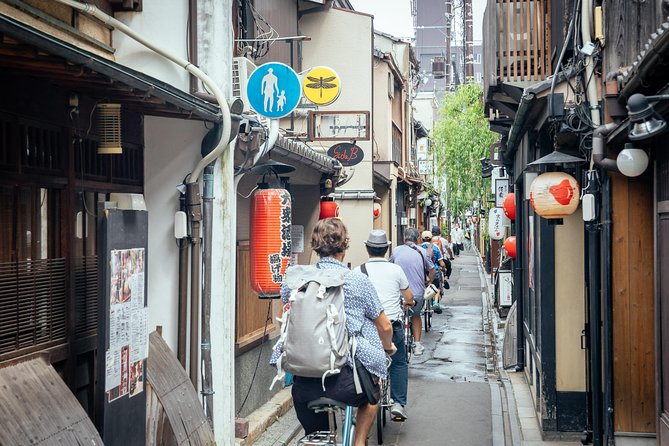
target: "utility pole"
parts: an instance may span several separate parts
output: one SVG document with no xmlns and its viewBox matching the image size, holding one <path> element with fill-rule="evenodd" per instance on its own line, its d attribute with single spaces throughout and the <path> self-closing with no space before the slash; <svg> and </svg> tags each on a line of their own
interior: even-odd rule
<svg viewBox="0 0 669 446">
<path fill-rule="evenodd" d="M 445 0 L 445 7 L 446 8 L 445 15 L 445 65 L 446 85 L 449 89 L 452 87 L 453 83 L 451 52 L 452 27 L 453 9 L 452 0 Z"/>
<path fill-rule="evenodd" d="M 474 77 L 474 67 L 473 44 L 473 17 L 472 0 L 464 0 L 464 25 L 465 43 L 464 47 L 465 53 L 465 75 L 466 81 Z"/>
</svg>

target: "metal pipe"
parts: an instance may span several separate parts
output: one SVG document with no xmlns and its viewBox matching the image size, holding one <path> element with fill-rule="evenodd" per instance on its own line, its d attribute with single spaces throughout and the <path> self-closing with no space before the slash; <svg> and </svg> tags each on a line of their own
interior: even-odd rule
<svg viewBox="0 0 669 446">
<path fill-rule="evenodd" d="M 212 164 L 205 168 L 203 179 L 203 217 L 204 223 L 203 238 L 204 242 L 203 253 L 204 272 L 203 277 L 203 292 L 201 318 L 201 329 L 202 333 L 201 346 L 202 378 L 202 388 L 201 392 L 206 416 L 213 429 L 213 399 L 212 376 L 210 320 L 211 312 L 212 265 L 211 259 L 212 253 L 212 239 L 214 184 L 214 168 Z"/>
<path fill-rule="evenodd" d="M 197 346 L 199 342 L 199 319 L 200 305 L 199 301 L 200 293 L 202 257 L 201 246 L 201 222 L 202 218 L 201 207 L 201 200 L 199 187 L 199 183 L 188 182 L 187 187 L 187 202 L 191 224 L 191 278 L 190 282 L 191 294 L 190 317 L 189 376 L 194 387 L 198 390 L 198 351 Z"/>
<path fill-rule="evenodd" d="M 585 69 L 586 73 L 585 77 L 587 98 L 590 105 L 590 111 L 592 123 L 594 127 L 598 127 L 601 123 L 596 81 L 594 75 L 594 61 L 592 56 L 585 56 Z M 592 41 L 591 29 L 592 17 L 592 0 L 582 0 L 581 5 L 581 25 L 582 45 Z"/>
<path fill-rule="evenodd" d="M 194 65 L 198 65 L 198 53 L 197 38 L 198 32 L 197 23 L 198 25 L 197 18 L 198 0 L 188 0 L 188 41 L 189 59 Z M 189 76 L 190 88 L 190 93 L 195 95 L 198 91 L 197 79 L 194 75 Z"/>
<path fill-rule="evenodd" d="M 612 290 L 612 201 L 611 180 L 608 175 L 603 175 L 602 186 L 602 217 L 601 221 L 602 235 L 602 249 L 603 275 L 602 286 L 603 306 L 603 343 L 604 381 L 604 421 L 606 442 L 610 446 L 614 446 L 613 403 L 613 313 Z"/>
<path fill-rule="evenodd" d="M 592 440 L 594 446 L 602 446 L 602 396 L 601 391 L 602 387 L 601 346 L 601 303 L 600 299 L 601 283 L 600 270 L 601 266 L 600 259 L 600 253 L 601 245 L 599 221 L 586 223 L 588 246 L 588 278 L 587 309 L 588 333 L 588 369 L 591 398 L 591 413 Z M 589 184 L 589 191 L 599 196 L 599 186 L 592 180 Z"/>
<path fill-rule="evenodd" d="M 188 288 L 188 261 L 189 257 L 188 242 L 186 238 L 178 239 L 179 252 L 178 271 L 178 324 L 177 347 L 177 357 L 182 366 L 186 369 L 186 352 L 187 350 L 186 333 L 188 321 L 187 322 Z M 186 212 L 185 195 L 181 194 L 180 199 L 180 211 Z"/>
<path fill-rule="evenodd" d="M 612 171 L 619 172 L 616 161 L 612 159 L 606 158 L 605 150 L 606 144 L 606 138 L 608 134 L 617 128 L 618 124 L 612 122 L 597 127 L 593 132 L 592 137 L 592 153 L 591 164 L 597 165 L 607 170 Z"/>
<path fill-rule="evenodd" d="M 523 269 L 525 248 L 525 237 L 522 230 L 525 219 L 521 220 L 517 218 L 513 224 L 518 246 L 516 259 L 512 260 L 512 269 L 514 273 L 514 280 L 513 293 L 516 303 L 516 319 L 517 323 L 516 328 L 517 332 L 516 347 L 516 371 L 520 371 L 524 369 L 524 342 L 524 325 L 523 292 L 524 288 L 523 283 Z M 515 194 L 517 214 L 519 216 L 523 216 L 523 194 L 520 190 Z M 521 177 L 524 183 L 524 177 L 522 174 Z"/>
</svg>

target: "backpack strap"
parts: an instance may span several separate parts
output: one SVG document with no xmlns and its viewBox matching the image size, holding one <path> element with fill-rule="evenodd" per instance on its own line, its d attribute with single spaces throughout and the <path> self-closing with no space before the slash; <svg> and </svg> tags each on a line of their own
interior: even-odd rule
<svg viewBox="0 0 669 446">
<path fill-rule="evenodd" d="M 361 272 L 365 275 L 369 277 L 369 275 L 366 267 L 366 263 L 364 263 L 360 265 Z"/>
<path fill-rule="evenodd" d="M 429 277 L 429 270 L 425 261 L 425 258 L 421 252 L 416 246 L 415 244 L 413 245 L 409 245 L 409 247 L 416 251 L 420 256 L 421 258 L 422 264 L 423 262 L 424 273 L 426 277 Z"/>
</svg>

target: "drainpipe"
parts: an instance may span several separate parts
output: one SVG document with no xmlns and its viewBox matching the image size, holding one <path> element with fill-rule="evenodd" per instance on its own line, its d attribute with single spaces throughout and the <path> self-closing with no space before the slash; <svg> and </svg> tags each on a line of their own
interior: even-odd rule
<svg viewBox="0 0 669 446">
<path fill-rule="evenodd" d="M 613 405 L 613 342 L 612 277 L 611 267 L 612 261 L 612 222 L 611 181 L 609 175 L 604 175 L 602 182 L 602 217 L 601 222 L 603 247 L 602 251 L 603 273 L 602 287 L 603 307 L 603 337 L 604 387 L 604 419 L 606 443 L 610 446 L 614 446 Z"/>
<path fill-rule="evenodd" d="M 598 127 L 601 122 L 600 118 L 599 105 L 597 90 L 596 79 L 594 75 L 594 61 L 592 56 L 585 56 L 585 68 L 586 74 L 585 78 L 587 83 L 587 96 L 590 109 L 591 120 L 594 127 Z M 583 44 L 592 41 L 591 22 L 592 24 L 592 0 L 582 0 L 581 5 L 581 32 Z"/>
<path fill-rule="evenodd" d="M 523 267 L 525 260 L 524 258 L 526 250 L 526 237 L 523 230 L 518 231 L 524 227 L 518 218 L 513 224 L 514 233 L 517 237 L 518 248 L 517 251 L 517 258 L 512 260 L 512 268 L 514 276 L 514 280 L 513 293 L 515 298 L 516 306 L 516 365 L 515 370 L 520 371 L 524 369 L 525 352 L 524 351 L 525 342 L 524 335 L 524 319 L 523 278 Z M 524 178 L 523 181 L 523 188 L 515 194 L 516 204 L 516 208 L 518 215 L 522 215 L 524 194 Z"/>
<path fill-rule="evenodd" d="M 592 140 L 592 146 L 593 144 L 592 152 L 591 165 L 597 165 L 609 171 L 619 172 L 616 161 L 612 159 L 606 158 L 605 150 L 606 144 L 606 137 L 614 130 L 618 127 L 618 123 L 611 122 L 598 127 L 593 131 Z"/>
<path fill-rule="evenodd" d="M 178 286 L 178 325 L 177 348 L 177 357 L 182 366 L 186 369 L 186 359 L 187 345 L 186 341 L 187 319 L 188 291 L 188 275 L 187 277 L 189 253 L 187 238 L 182 238 L 178 240 L 179 251 Z M 180 194 L 180 211 L 186 212 L 185 194 Z"/>
<path fill-rule="evenodd" d="M 202 337 L 201 343 L 202 379 L 202 401 L 208 421 L 213 429 L 213 400 L 210 321 L 211 309 L 212 267 L 211 257 L 212 253 L 213 200 L 214 196 L 214 162 L 205 168 L 203 179 L 203 212 L 204 226 L 203 237 L 204 241 L 203 258 L 204 266 L 202 310 L 201 315 Z"/>
<path fill-rule="evenodd" d="M 223 217 L 233 217 L 227 221 L 234 222 L 236 215 L 236 201 L 234 195 L 233 172 L 234 162 L 231 150 L 224 150 L 228 147 L 231 130 L 231 119 L 229 107 L 224 95 L 216 83 L 205 73 L 190 62 L 152 43 L 120 21 L 104 13 L 94 6 L 71 0 L 55 0 L 95 18 L 130 37 L 136 41 L 180 66 L 200 80 L 214 96 L 221 109 L 222 130 L 213 150 L 203 157 L 187 178 L 186 191 L 187 191 L 186 202 L 191 219 L 191 238 L 193 247 L 191 259 L 192 270 L 191 297 L 191 310 L 196 309 L 194 319 L 191 315 L 191 377 L 197 389 L 197 342 L 193 342 L 193 337 L 197 338 L 197 312 L 200 283 L 201 251 L 200 243 L 201 201 L 199 189 L 199 177 L 205 167 L 221 158 L 222 188 L 225 192 L 221 213 Z M 221 231 L 222 243 L 222 256 L 220 260 L 227 273 L 225 278 L 227 283 L 234 285 L 235 279 L 235 257 L 234 252 L 235 224 L 229 224 L 226 231 Z M 230 441 L 234 438 L 234 397 L 229 399 L 229 395 L 234 395 L 234 373 L 231 373 L 231 382 L 226 382 L 225 394 L 229 402 L 222 412 L 223 416 L 220 425 L 223 431 L 220 436 Z M 234 306 L 233 311 L 226 317 L 233 322 L 223 336 L 222 360 L 229 366 L 234 363 L 234 345 L 229 346 L 234 324 Z M 193 333 L 193 324 L 196 328 Z"/>
</svg>

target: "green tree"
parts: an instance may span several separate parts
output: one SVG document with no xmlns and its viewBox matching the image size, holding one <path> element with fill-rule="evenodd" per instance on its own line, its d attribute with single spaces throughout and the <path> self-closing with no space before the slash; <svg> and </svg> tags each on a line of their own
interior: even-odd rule
<svg viewBox="0 0 669 446">
<path fill-rule="evenodd" d="M 433 136 L 434 141 L 433 148 L 437 165 L 437 175 L 447 180 L 449 207 L 453 215 L 462 215 L 466 208 L 470 206 L 473 200 L 486 200 L 488 196 L 485 192 L 490 191 L 489 180 L 484 182 L 481 176 L 481 158 L 489 155 L 489 146 L 497 140 L 498 135 L 490 131 L 488 122 L 484 113 L 482 97 L 483 91 L 480 85 L 471 83 L 458 86 L 455 92 L 446 95 L 439 112 L 439 118 L 435 125 Z"/>
</svg>

